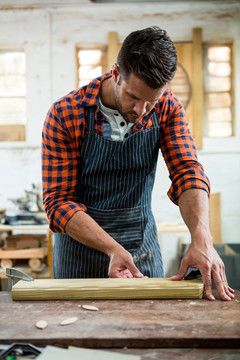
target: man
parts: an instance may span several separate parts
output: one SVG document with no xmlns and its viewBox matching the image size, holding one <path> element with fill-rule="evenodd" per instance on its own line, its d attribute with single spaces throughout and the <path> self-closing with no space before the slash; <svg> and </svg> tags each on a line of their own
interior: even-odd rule
<svg viewBox="0 0 240 360">
<path fill-rule="evenodd" d="M 93 80 L 90 84 L 72 92 L 55 103 L 49 111 L 44 125 L 42 146 L 43 198 L 51 228 L 55 233 L 53 262 L 55 278 L 124 277 L 163 277 L 163 270 L 161 254 L 157 238 L 156 226 L 151 209 L 151 197 L 159 148 L 161 150 L 170 173 L 172 184 L 168 194 L 171 200 L 179 205 L 182 216 L 191 233 L 192 243 L 182 262 L 178 273 L 171 279 L 179 280 L 184 277 L 189 267 L 196 267 L 201 271 L 207 296 L 210 300 L 214 299 L 211 289 L 212 278 L 222 300 L 229 300 L 234 297 L 232 289 L 228 286 L 223 263 L 213 247 L 209 226 L 209 212 L 208 205 L 209 183 L 202 166 L 198 162 L 194 143 L 189 131 L 182 106 L 169 90 L 168 85 L 176 71 L 177 56 L 174 46 L 164 30 L 153 27 L 131 33 L 125 40 L 111 72 Z"/>
</svg>

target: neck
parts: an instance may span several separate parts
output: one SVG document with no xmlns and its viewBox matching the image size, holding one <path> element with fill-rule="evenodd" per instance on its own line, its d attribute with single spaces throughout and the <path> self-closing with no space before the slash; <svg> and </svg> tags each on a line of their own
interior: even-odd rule
<svg viewBox="0 0 240 360">
<path fill-rule="evenodd" d="M 109 108 L 112 109 L 116 109 L 114 98 L 114 89 L 112 81 L 112 78 L 107 78 L 109 79 L 104 80 L 101 86 L 100 93 L 100 98 L 104 106 Z"/>
</svg>

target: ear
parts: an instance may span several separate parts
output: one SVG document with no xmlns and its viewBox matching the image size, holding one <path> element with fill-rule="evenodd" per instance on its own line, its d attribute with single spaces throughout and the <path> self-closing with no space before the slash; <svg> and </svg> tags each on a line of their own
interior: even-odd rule
<svg viewBox="0 0 240 360">
<path fill-rule="evenodd" d="M 114 83 L 117 83 L 119 79 L 120 75 L 119 68 L 117 64 L 115 63 L 112 68 L 112 79 Z"/>
</svg>

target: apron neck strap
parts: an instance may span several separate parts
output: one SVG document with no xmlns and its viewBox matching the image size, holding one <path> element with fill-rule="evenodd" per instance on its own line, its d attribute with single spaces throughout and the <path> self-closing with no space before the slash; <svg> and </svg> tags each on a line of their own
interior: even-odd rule
<svg viewBox="0 0 240 360">
<path fill-rule="evenodd" d="M 93 132 L 94 130 L 94 125 L 95 115 L 96 107 L 95 106 L 91 106 L 88 108 L 87 123 L 87 131 L 89 132 Z"/>
</svg>

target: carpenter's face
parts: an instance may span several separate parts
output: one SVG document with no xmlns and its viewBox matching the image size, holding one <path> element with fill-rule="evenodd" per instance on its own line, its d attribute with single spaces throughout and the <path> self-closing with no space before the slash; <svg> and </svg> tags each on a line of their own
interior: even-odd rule
<svg viewBox="0 0 240 360">
<path fill-rule="evenodd" d="M 119 82 L 120 75 L 113 77 L 114 83 L 114 99 L 116 108 L 127 122 L 135 123 L 139 121 L 142 117 L 146 116 L 153 108 L 159 99 L 160 99 L 167 87 L 167 85 L 161 88 L 153 89 L 147 86 L 145 82 L 133 74 L 131 74 L 126 80 L 122 78 Z"/>
</svg>

